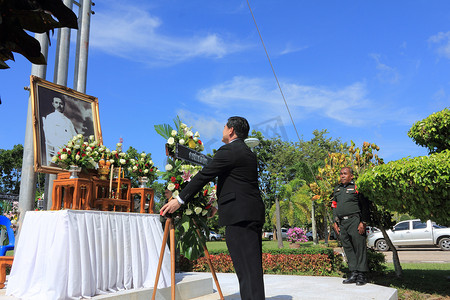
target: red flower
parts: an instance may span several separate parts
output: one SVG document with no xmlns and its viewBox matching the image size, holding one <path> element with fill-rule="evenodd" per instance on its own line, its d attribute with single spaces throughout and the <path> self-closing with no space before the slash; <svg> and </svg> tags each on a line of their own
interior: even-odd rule
<svg viewBox="0 0 450 300">
<path fill-rule="evenodd" d="M 205 209 L 207 209 L 211 208 L 211 204 L 210 204 L 206 206 Z"/>
<path fill-rule="evenodd" d="M 337 202 L 336 201 L 332 201 L 331 207 L 333 208 L 337 208 Z"/>
<path fill-rule="evenodd" d="M 63 148 L 62 151 L 65 152 L 67 151 L 66 148 Z"/>
<path fill-rule="evenodd" d="M 71 156 L 71 151 L 70 150 L 67 152 L 69 156 L 70 154 Z"/>
<path fill-rule="evenodd" d="M 176 177 L 173 177 L 172 175 L 171 180 L 174 184 L 176 181 Z"/>
<path fill-rule="evenodd" d="M 153 168 L 152 169 L 151 167 L 150 172 L 153 172 Z"/>
<path fill-rule="evenodd" d="M 86 156 L 85 152 L 84 154 L 83 152 L 81 156 L 83 157 Z"/>
<path fill-rule="evenodd" d="M 202 142 L 201 140 L 200 140 L 198 140 L 198 144 L 200 144 L 201 146 Z"/>
<path fill-rule="evenodd" d="M 59 152 L 56 153 L 59 155 L 61 155 L 61 153 Z"/>
<path fill-rule="evenodd" d="M 139 172 L 142 172 L 142 169 L 139 169 Z"/>
<path fill-rule="evenodd" d="M 179 183 L 176 183 L 175 185 L 175 189 L 179 189 L 180 186 Z"/>
<path fill-rule="evenodd" d="M 208 194 L 208 190 L 206 188 L 203 193 L 204 197 L 205 196 Z"/>
</svg>

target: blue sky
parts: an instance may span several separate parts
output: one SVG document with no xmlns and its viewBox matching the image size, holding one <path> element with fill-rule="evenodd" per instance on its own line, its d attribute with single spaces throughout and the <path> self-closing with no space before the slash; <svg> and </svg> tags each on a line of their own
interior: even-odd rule
<svg viewBox="0 0 450 300">
<path fill-rule="evenodd" d="M 284 140 L 297 141 L 296 135 L 245 0 L 209 1 L 188 0 L 122 1 L 96 1 L 92 18 L 87 85 L 86 93 L 99 99 L 101 129 L 105 145 L 113 148 L 121 136 L 126 150 L 130 146 L 150 153 L 160 169 L 164 164 L 164 141 L 153 129 L 154 124 L 170 123 L 177 116 L 200 132 L 207 149 L 219 148 L 223 126 L 229 116 L 240 115 L 248 119 L 253 129 L 260 129 L 268 138 L 278 132 Z M 425 148 L 417 146 L 406 134 L 413 123 L 450 105 L 450 1 L 289 1 L 252 0 L 251 6 L 297 128 L 303 139 L 310 140 L 314 129 L 328 129 L 330 137 L 361 145 L 365 140 L 380 145 L 380 156 L 388 161 L 428 154 Z M 0 96 L 3 102 L 0 106 L 0 149 L 8 149 L 24 141 L 28 94 L 22 87 L 28 86 L 31 64 L 17 53 L 15 62 L 8 62 L 12 69 L 0 71 Z M 47 80 L 52 81 L 56 43 L 56 32 L 49 50 Z M 73 75 L 73 48 L 69 73 Z M 73 76 L 69 75 L 68 86 L 72 87 Z M 72 41 L 77 34 L 72 31 Z"/>
</svg>

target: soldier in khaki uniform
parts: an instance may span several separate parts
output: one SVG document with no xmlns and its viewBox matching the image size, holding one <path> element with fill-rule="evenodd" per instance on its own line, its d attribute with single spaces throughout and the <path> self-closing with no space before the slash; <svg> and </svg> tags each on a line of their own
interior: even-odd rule
<svg viewBox="0 0 450 300">
<path fill-rule="evenodd" d="M 335 231 L 339 234 L 348 263 L 349 270 L 353 273 L 343 281 L 344 284 L 355 283 L 358 285 L 363 285 L 367 283 L 365 273 L 369 271 L 367 261 L 366 234 L 366 225 L 369 220 L 369 203 L 368 199 L 358 192 L 353 181 L 353 170 L 349 167 L 341 168 L 340 175 L 341 183 L 335 188 L 332 202 L 333 212 L 333 216 L 335 221 L 334 226 Z"/>
</svg>

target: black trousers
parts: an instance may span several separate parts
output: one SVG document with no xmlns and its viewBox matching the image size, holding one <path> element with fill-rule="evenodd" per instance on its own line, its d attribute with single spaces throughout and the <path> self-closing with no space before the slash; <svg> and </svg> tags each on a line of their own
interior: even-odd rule
<svg viewBox="0 0 450 300">
<path fill-rule="evenodd" d="M 226 226 L 226 242 L 239 282 L 241 299 L 246 300 L 261 300 L 265 299 L 262 263 L 262 225 L 258 222 L 241 222 L 236 224 Z"/>
<path fill-rule="evenodd" d="M 359 217 L 353 217 L 346 220 L 340 220 L 340 236 L 342 244 L 345 254 L 347 258 L 349 270 L 351 271 L 368 272 L 369 270 L 367 260 L 367 255 L 366 236 L 359 234 L 358 230 L 358 226 L 360 222 Z"/>
</svg>

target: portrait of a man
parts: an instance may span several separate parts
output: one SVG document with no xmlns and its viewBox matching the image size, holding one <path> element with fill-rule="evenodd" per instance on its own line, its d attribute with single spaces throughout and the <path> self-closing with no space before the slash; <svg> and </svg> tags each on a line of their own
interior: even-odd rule
<svg viewBox="0 0 450 300">
<path fill-rule="evenodd" d="M 52 157 L 77 134 L 82 134 L 86 139 L 93 134 L 97 140 L 101 141 L 101 137 L 100 126 L 98 118 L 98 102 L 97 98 L 83 94 L 65 87 L 60 86 L 46 81 L 32 75 L 32 90 L 35 119 L 37 121 L 34 127 L 35 145 L 35 169 L 43 172 L 54 173 L 61 170 L 52 162 Z"/>
</svg>

